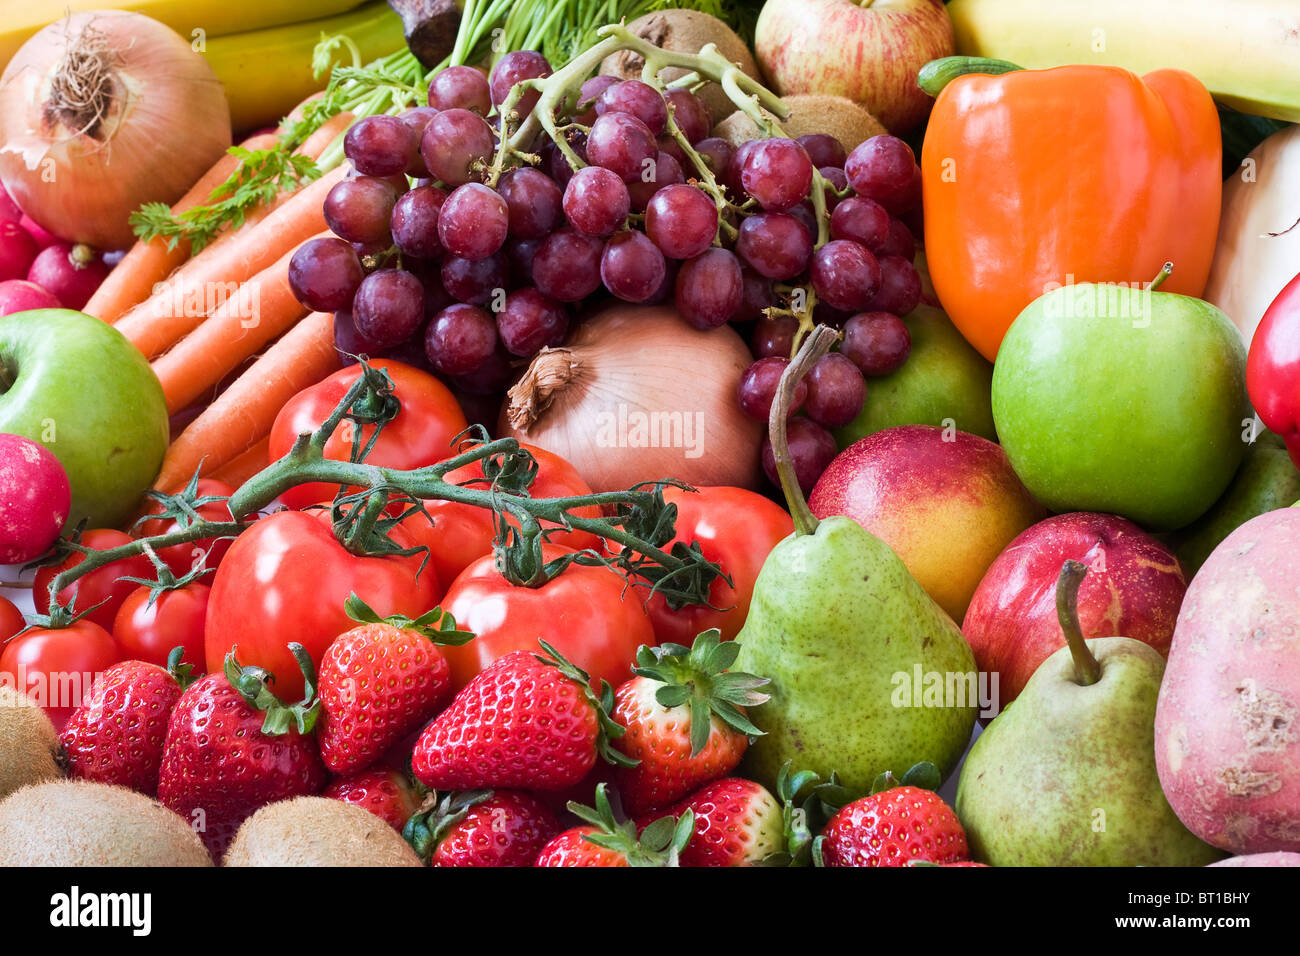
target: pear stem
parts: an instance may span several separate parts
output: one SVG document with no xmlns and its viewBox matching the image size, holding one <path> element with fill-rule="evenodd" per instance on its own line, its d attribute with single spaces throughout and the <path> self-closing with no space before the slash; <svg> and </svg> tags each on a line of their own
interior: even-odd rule
<svg viewBox="0 0 1300 956">
<path fill-rule="evenodd" d="M 808 334 L 792 360 L 783 372 L 778 384 L 769 415 L 769 437 L 781 486 L 798 534 L 813 534 L 820 522 L 811 512 L 797 480 L 790 455 L 787 438 L 787 420 L 794 392 L 798 384 L 817 361 L 828 352 L 839 333 L 826 326 L 819 326 Z"/>
<path fill-rule="evenodd" d="M 1166 261 L 1146 290 L 1148 292 L 1153 292 L 1157 290 L 1170 275 L 1173 270 L 1173 265 L 1172 261 Z"/>
<path fill-rule="evenodd" d="M 1077 609 L 1079 587 L 1088 570 L 1085 564 L 1069 559 L 1063 564 L 1056 587 L 1056 599 L 1058 618 L 1074 661 L 1076 683 L 1086 686 L 1096 683 L 1101 677 L 1101 667 L 1087 645 L 1079 624 Z"/>
</svg>

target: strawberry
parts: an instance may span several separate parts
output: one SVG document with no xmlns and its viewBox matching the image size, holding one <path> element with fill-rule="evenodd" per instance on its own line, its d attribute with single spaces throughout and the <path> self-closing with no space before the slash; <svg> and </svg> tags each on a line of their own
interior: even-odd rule
<svg viewBox="0 0 1300 956">
<path fill-rule="evenodd" d="M 567 661 L 550 645 L 540 640 L 545 656 L 519 650 L 503 656 L 479 673 L 423 732 L 412 755 L 412 773 L 427 787 L 437 790 L 488 788 L 560 790 L 580 782 L 591 770 L 599 757 L 626 764 L 631 761 L 610 747 L 608 738 L 621 735 L 624 729 L 611 720 L 607 711 L 613 700 L 613 692 L 606 683 L 599 698 L 590 690 L 588 674 Z"/>
<path fill-rule="evenodd" d="M 124 661 L 105 670 L 81 705 L 74 712 L 59 737 L 66 755 L 70 777 L 125 786 L 150 796 L 156 795 L 170 715 L 190 682 L 190 665 L 180 663 L 185 648 L 176 647 L 169 656 L 166 669 L 141 661 Z"/>
<path fill-rule="evenodd" d="M 419 809 L 420 800 L 415 788 L 405 773 L 396 769 L 373 767 L 358 773 L 335 779 L 321 792 L 322 796 L 358 805 L 383 819 L 400 833 L 410 817 Z"/>
<path fill-rule="evenodd" d="M 747 719 L 743 707 L 764 703 L 769 696 L 756 690 L 770 681 L 747 674 L 726 672 L 741 648 L 734 641 L 722 642 L 718 628 L 701 633 L 690 648 L 670 643 L 638 649 L 635 676 L 617 689 L 612 717 L 627 730 L 616 745 L 618 750 L 638 763 L 616 770 L 615 779 L 628 812 L 635 815 L 669 805 L 710 781 L 726 776 L 738 765 L 752 737 L 763 733 Z"/>
<path fill-rule="evenodd" d="M 354 594 L 344 603 L 348 614 L 361 625 L 335 638 L 321 658 L 319 681 L 322 714 L 317 736 L 323 762 L 332 773 L 346 775 L 362 770 L 377 760 L 390 746 L 434 716 L 449 694 L 451 683 L 450 666 L 434 644 L 463 644 L 474 635 L 456 630 L 454 620 L 437 608 L 414 620 L 401 616 L 381 618 Z"/>
<path fill-rule="evenodd" d="M 614 816 L 606 785 L 597 787 L 595 808 L 571 802 L 568 809 L 587 823 L 560 833 L 544 846 L 536 859 L 536 867 L 654 867 L 677 866 L 680 854 L 689 845 L 695 825 L 693 813 L 687 809 L 680 817 L 664 816 L 643 829 L 638 840 L 636 826 L 630 821 L 618 822 Z"/>
<path fill-rule="evenodd" d="M 538 799 L 521 791 L 498 790 L 475 790 L 447 794 L 433 808 L 412 818 L 403 833 L 422 858 L 439 867 L 512 867 L 531 866 L 542 848 L 561 829 L 555 815 Z"/>
<path fill-rule="evenodd" d="M 215 859 L 219 859 L 242 820 L 267 803 L 320 792 L 327 777 L 311 732 L 319 711 L 311 659 L 300 644 L 289 645 L 303 672 L 306 689 L 304 701 L 288 707 L 269 690 L 270 673 L 256 666 L 240 667 L 233 647 L 225 660 L 224 672 L 209 674 L 188 688 L 177 703 L 168 728 L 158 787 L 158 800 L 191 822 Z"/>
<path fill-rule="evenodd" d="M 904 866 L 915 859 L 939 864 L 965 861 L 969 854 L 964 830 L 954 811 L 934 792 L 914 786 L 903 785 L 877 792 L 847 804 L 833 816 L 814 844 L 814 859 L 821 865 L 832 867 Z"/>
</svg>

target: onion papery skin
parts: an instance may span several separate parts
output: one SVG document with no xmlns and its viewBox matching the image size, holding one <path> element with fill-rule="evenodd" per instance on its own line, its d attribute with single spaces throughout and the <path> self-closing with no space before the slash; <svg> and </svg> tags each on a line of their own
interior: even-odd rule
<svg viewBox="0 0 1300 956">
<path fill-rule="evenodd" d="M 126 249 L 136 241 L 127 217 L 145 202 L 175 203 L 231 144 L 230 115 L 224 89 L 206 59 L 174 31 L 141 14 L 122 11 L 93 11 L 72 15 L 39 31 L 22 46 L 0 77 L 0 180 L 23 211 L 62 239 L 106 250 Z M 89 28 L 103 36 L 105 48 L 112 54 L 109 107 L 90 133 L 47 110 L 56 74 L 70 46 Z"/>
<path fill-rule="evenodd" d="M 702 332 L 689 326 L 670 307 L 622 306 L 607 310 L 584 323 L 565 347 L 541 351 L 503 405 L 498 431 L 539 446 L 571 462 L 595 492 L 621 490 L 643 482 L 675 477 L 692 485 L 724 485 L 754 489 L 762 482 L 759 454 L 763 426 L 741 413 L 736 397 L 740 376 L 754 359 L 740 336 L 728 325 Z"/>
</svg>

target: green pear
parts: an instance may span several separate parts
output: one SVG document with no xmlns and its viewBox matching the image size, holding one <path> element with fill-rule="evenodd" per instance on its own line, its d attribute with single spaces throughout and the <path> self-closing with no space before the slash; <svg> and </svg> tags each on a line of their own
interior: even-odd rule
<svg viewBox="0 0 1300 956">
<path fill-rule="evenodd" d="M 1052 654 L 1035 672 L 1020 695 L 991 722 L 974 744 L 962 770 L 954 806 L 965 829 L 973 859 L 995 866 L 1201 866 L 1225 854 L 1199 840 L 1177 818 L 1165 797 L 1157 775 L 1154 747 L 1155 710 L 1165 662 L 1148 644 L 1121 636 L 1084 641 L 1077 619 L 1077 591 L 1087 567 L 1068 560 L 1058 581 L 1057 604 L 1068 646 Z"/>
<path fill-rule="evenodd" d="M 1256 516 L 1287 506 L 1300 495 L 1300 474 L 1291 458 L 1281 437 L 1265 429 L 1255 436 L 1248 449 L 1244 460 L 1228 488 L 1207 513 L 1191 525 L 1168 536 L 1167 540 L 1182 564 L 1186 577 L 1190 580 L 1219 543 L 1238 527 Z"/>
<path fill-rule="evenodd" d="M 748 710 L 751 721 L 764 732 L 747 751 L 744 773 L 772 788 L 785 761 L 827 777 L 834 771 L 849 789 L 865 793 L 879 774 L 891 770 L 900 779 L 913 765 L 928 760 L 947 775 L 965 750 L 979 706 L 978 675 L 972 652 L 957 627 L 911 575 L 895 551 L 847 516 L 818 520 L 811 514 L 793 475 L 785 435 L 785 410 L 796 382 L 836 337 L 832 329 L 816 329 L 783 375 L 770 422 L 772 444 L 796 530 L 770 553 L 757 578 L 748 615 L 736 641 L 742 646 L 734 668 L 770 678 L 770 701 Z"/>
<path fill-rule="evenodd" d="M 949 427 L 996 441 L 991 402 L 992 365 L 969 344 L 942 310 L 921 304 L 904 319 L 911 337 L 911 351 L 906 362 L 896 372 L 870 380 L 862 411 L 849 423 L 833 432 L 841 449 L 868 435 L 892 427 L 915 424 Z"/>
</svg>

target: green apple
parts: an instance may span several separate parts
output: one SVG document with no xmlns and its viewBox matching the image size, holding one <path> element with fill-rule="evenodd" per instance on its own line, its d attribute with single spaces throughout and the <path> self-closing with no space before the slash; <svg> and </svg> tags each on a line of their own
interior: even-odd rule
<svg viewBox="0 0 1300 956">
<path fill-rule="evenodd" d="M 1085 283 L 1052 289 L 1029 305 L 1012 324 L 997 354 L 992 383 L 992 408 L 998 436 L 1016 472 L 1033 494 L 1053 511 L 1115 512 L 1155 531 L 1182 528 L 1205 513 L 1226 489 L 1245 453 L 1242 434 L 1252 416 L 1245 388 L 1245 350 L 1236 328 L 1224 313 L 1200 299 L 1120 284 Z"/>
<path fill-rule="evenodd" d="M 1292 460 L 1281 437 L 1264 429 L 1249 446 L 1245 458 L 1228 488 L 1210 510 L 1194 523 L 1167 537 L 1167 542 L 1178 557 L 1189 580 L 1219 543 L 1238 527 L 1256 516 L 1287 506 L 1300 492 L 1300 474 Z"/>
<path fill-rule="evenodd" d="M 942 310 L 921 304 L 905 320 L 911 339 L 911 351 L 907 360 L 898 370 L 886 376 L 868 379 L 867 396 L 862 411 L 851 423 L 835 431 L 835 439 L 841 449 L 866 436 L 888 428 L 905 425 L 929 425 L 952 428 L 992 440 L 996 439 L 990 403 L 991 365 L 961 335 Z"/>
<path fill-rule="evenodd" d="M 116 527 L 128 519 L 157 474 L 169 439 L 168 417 L 162 389 L 146 358 L 120 333 L 100 320 L 75 311 L 49 308 L 0 317 L 0 432 L 22 435 L 46 446 L 64 466 L 71 484 L 72 504 L 66 527 L 72 528 L 85 517 L 91 527 Z"/>
</svg>

